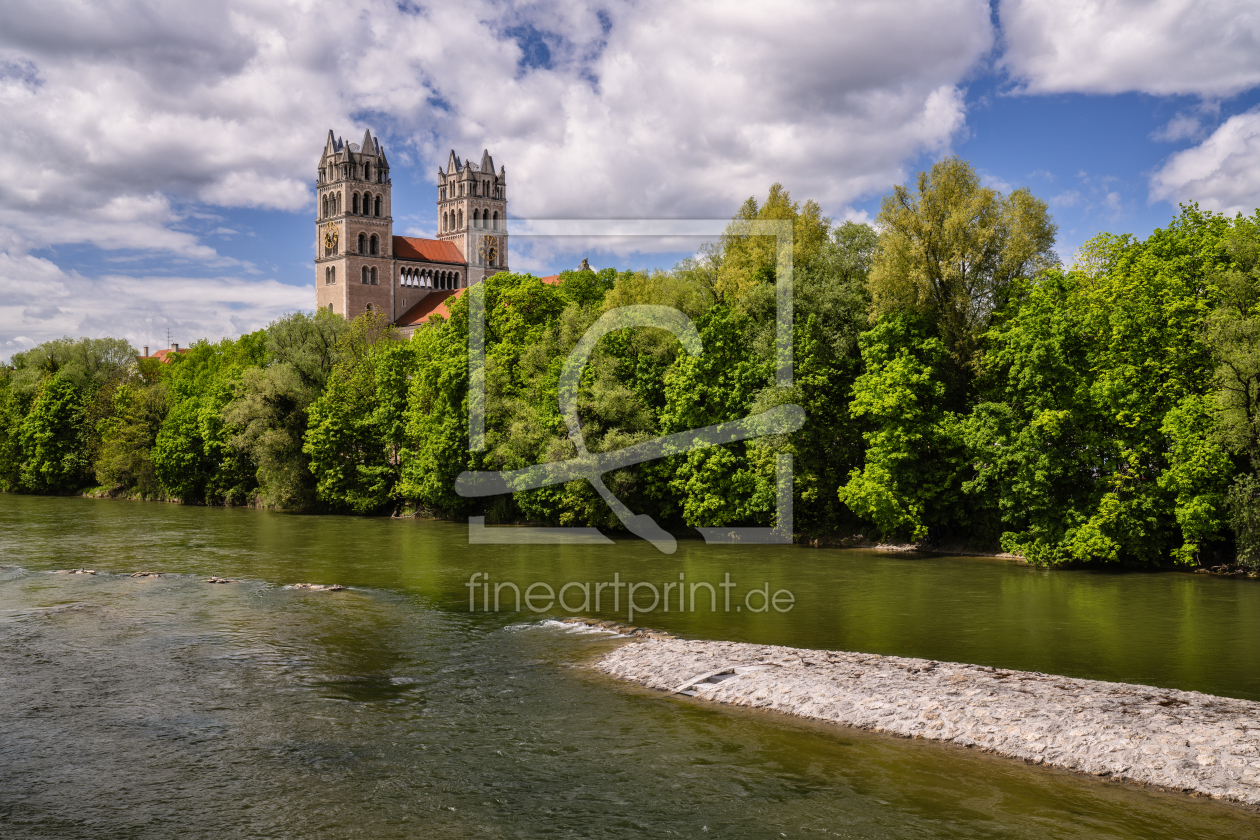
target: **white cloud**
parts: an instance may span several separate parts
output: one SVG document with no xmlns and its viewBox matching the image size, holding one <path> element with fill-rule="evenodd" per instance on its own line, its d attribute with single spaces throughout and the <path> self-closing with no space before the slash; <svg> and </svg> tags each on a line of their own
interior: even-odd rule
<svg viewBox="0 0 1260 840">
<path fill-rule="evenodd" d="M 311 288 L 287 285 L 272 280 L 246 281 L 235 278 L 132 277 L 120 274 L 91 279 L 62 269 L 48 259 L 0 253 L 0 358 L 62 335 L 125 338 L 138 348 L 148 344 L 154 351 L 163 345 L 168 328 L 174 340 L 185 346 L 202 337 L 212 340 L 256 330 L 284 313 L 312 306 Z"/>
<path fill-rule="evenodd" d="M 1077 206 L 1082 200 L 1082 196 L 1080 192 L 1076 190 L 1068 190 L 1051 197 L 1048 201 L 1051 206 L 1066 208 Z"/>
<path fill-rule="evenodd" d="M 1152 135 L 1152 139 L 1164 142 L 1176 142 L 1184 140 L 1200 140 L 1204 133 L 1204 129 L 1200 120 L 1194 116 L 1182 114 L 1178 114 L 1163 127 Z"/>
<path fill-rule="evenodd" d="M 1253 109 L 1228 119 L 1201 144 L 1172 155 L 1151 178 L 1150 199 L 1182 203 L 1197 202 L 1206 209 L 1221 211 L 1231 215 L 1240 212 L 1251 215 L 1260 204 L 1260 109 Z"/>
<path fill-rule="evenodd" d="M 1260 84 L 1260 5 L 1253 0 L 1000 0 L 999 15 L 1006 49 L 1000 64 L 1031 93 L 1081 92 L 1106 94 L 1135 91 L 1157 94 L 1190 94 L 1215 97 L 1235 94 Z"/>
<path fill-rule="evenodd" d="M 174 255 L 183 265 L 232 266 L 217 252 L 220 207 L 304 212 L 312 203 L 313 171 L 328 127 L 356 142 L 366 126 L 383 135 L 399 189 L 417 189 L 396 175 L 413 166 L 427 183 L 451 147 L 476 160 L 487 146 L 507 170 L 512 213 L 528 217 L 726 217 L 748 195 L 762 196 L 774 180 L 841 217 L 853 216 L 852 202 L 905 177 L 905 165 L 922 154 L 943 152 L 965 127 L 962 81 L 993 45 L 986 0 L 858 0 L 835 6 L 797 0 L 778 2 L 681 3 L 664 0 L 609 0 L 605 3 L 511 4 L 481 0 L 419 8 L 386 0 L 229 0 L 217 4 L 194 0 L 47 0 L 36 15 L 15 0 L 0 0 L 0 173 L 0 250 L 11 263 L 42 247 L 82 243 L 116 251 Z M 10 336 L 94 329 L 88 314 L 54 300 L 62 312 L 44 332 L 28 328 L 26 310 L 0 305 L 0 331 Z M 226 323 L 216 309 L 201 322 L 204 335 Z M 147 279 L 130 291 L 150 295 L 155 287 Z M 86 291 L 93 281 L 66 274 L 77 286 Z"/>
<path fill-rule="evenodd" d="M 391 156 L 430 169 L 454 146 L 475 159 L 486 146 L 508 167 L 515 212 L 524 215 L 681 215 L 723 211 L 777 179 L 839 207 L 898 178 L 907 159 L 946 146 L 965 121 L 958 83 L 992 42 L 983 0 L 918 0 L 897 4 L 866 0 L 832 8 L 811 3 L 612 3 L 604 14 L 583 5 L 505 7 L 488 1 L 410 11 L 386 0 L 356 0 L 325 6 L 299 0 L 147 3 L 137 0 L 92 4 L 53 0 L 34 16 L 10 4 L 0 42 L 0 171 L 24 173 L 0 182 L 0 226 L 26 248 L 68 241 L 167 250 L 198 257 L 208 255 L 185 233 L 171 233 L 170 201 L 296 211 L 309 205 L 314 162 L 328 126 L 356 140 L 366 124 L 391 139 Z M 522 45 L 508 35 L 527 25 L 550 47 L 550 66 L 522 68 Z M 153 203 L 152 212 L 123 217 L 117 203 Z"/>
</svg>

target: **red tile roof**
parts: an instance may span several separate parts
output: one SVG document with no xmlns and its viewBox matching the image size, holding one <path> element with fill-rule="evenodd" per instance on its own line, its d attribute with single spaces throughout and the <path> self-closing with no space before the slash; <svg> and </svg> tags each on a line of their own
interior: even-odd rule
<svg viewBox="0 0 1260 840">
<path fill-rule="evenodd" d="M 166 349 L 158 350 L 149 356 L 141 358 L 154 358 L 165 364 L 169 364 L 173 359 L 173 354 L 185 354 L 189 351 L 183 347 L 177 350 L 171 349 Z"/>
<path fill-rule="evenodd" d="M 439 315 L 448 320 L 450 315 L 447 303 L 459 298 L 467 289 L 462 288 L 455 290 L 439 290 L 431 292 L 410 308 L 395 321 L 395 325 L 401 327 L 414 327 L 426 322 L 434 315 Z M 555 285 L 560 282 L 559 274 L 538 278 L 544 283 Z"/>
<path fill-rule="evenodd" d="M 393 253 L 397 258 L 422 260 L 430 262 L 445 263 L 464 265 L 465 261 L 458 248 L 453 242 L 428 239 L 393 236 Z"/>
<path fill-rule="evenodd" d="M 447 305 L 448 300 L 456 299 L 465 292 L 465 287 L 455 290 L 440 290 L 431 292 L 410 308 L 394 322 L 399 327 L 414 327 L 429 320 L 434 315 L 440 315 L 445 319 L 449 319 L 450 315 Z"/>
</svg>

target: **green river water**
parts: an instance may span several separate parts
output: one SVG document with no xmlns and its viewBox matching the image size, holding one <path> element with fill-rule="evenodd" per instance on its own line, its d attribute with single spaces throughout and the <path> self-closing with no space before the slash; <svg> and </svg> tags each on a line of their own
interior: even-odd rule
<svg viewBox="0 0 1260 840">
<path fill-rule="evenodd" d="M 476 572 L 496 583 L 547 584 L 580 609 L 582 582 L 713 583 L 717 612 L 704 586 L 679 611 L 678 591 L 633 622 L 687 636 L 895 654 L 1182 688 L 1260 701 L 1260 583 L 1171 573 L 1046 572 L 992 559 L 931 558 L 797 547 L 724 547 L 683 540 L 672 557 L 629 538 L 611 546 L 469 546 L 466 526 L 425 521 L 302 516 L 102 500 L 0 496 L 0 838 L 778 838 L 1260 838 L 1260 816 L 1235 806 L 1088 778 L 931 742 L 900 739 L 663 695 L 615 682 L 583 666 L 620 641 L 546 624 L 565 610 L 515 611 L 507 586 L 497 613 L 468 582 Z M 626 591 L 606 587 L 599 615 L 627 622 Z M 791 592 L 791 609 L 757 611 L 763 600 L 748 591 Z M 293 582 L 344 583 L 346 593 L 287 589 Z M 53 575 L 66 568 L 95 568 L 97 575 Z M 204 584 L 210 574 L 240 579 L 236 584 Z M 639 586 L 636 602 L 649 606 L 652 591 Z M 162 572 L 163 578 L 130 579 L 134 571 Z"/>
</svg>

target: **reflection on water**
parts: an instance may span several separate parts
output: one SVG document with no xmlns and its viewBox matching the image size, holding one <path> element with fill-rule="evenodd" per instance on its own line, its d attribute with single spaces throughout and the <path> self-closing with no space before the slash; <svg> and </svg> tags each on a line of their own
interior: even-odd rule
<svg viewBox="0 0 1260 840">
<path fill-rule="evenodd" d="M 795 591 L 798 605 L 787 615 L 655 613 L 647 623 L 689 634 L 933 656 L 1105 676 L 1132 671 L 1147 680 L 1253 696 L 1256 634 L 1248 631 L 1256 596 L 1243 583 L 1166 575 L 1129 576 L 1049 574 L 983 561 L 924 561 L 802 549 L 715 550 L 683 542 L 674 563 L 630 544 L 611 549 L 468 548 L 458 527 L 434 523 L 304 517 L 85 500 L 0 497 L 0 837 L 328 837 L 979 837 L 1240 837 L 1255 834 L 1256 817 L 1234 807 L 1093 780 L 927 742 L 896 739 L 675 699 L 614 683 L 578 665 L 621 641 L 535 626 L 535 615 L 469 613 L 465 584 L 473 570 L 521 583 L 626 577 L 766 579 Z M 283 587 L 299 581 L 349 584 L 347 593 L 304 592 Z M 96 568 L 96 576 L 50 574 L 54 568 Z M 239 584 L 203 584 L 210 574 L 240 578 Z M 124 576 L 141 569 L 167 573 L 161 579 Z"/>
</svg>

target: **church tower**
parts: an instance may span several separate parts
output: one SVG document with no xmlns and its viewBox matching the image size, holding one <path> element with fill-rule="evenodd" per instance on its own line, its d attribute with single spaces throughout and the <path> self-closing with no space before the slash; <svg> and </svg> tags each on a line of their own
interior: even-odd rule
<svg viewBox="0 0 1260 840">
<path fill-rule="evenodd" d="M 439 240 L 451 242 L 458 247 L 467 264 L 467 283 L 471 285 L 501 271 L 508 271 L 508 238 L 506 222 L 506 175 L 503 167 L 496 174 L 493 160 L 486 149 L 479 165 L 470 161 L 462 162 L 452 149 L 446 170 L 438 170 L 438 196 Z"/>
<path fill-rule="evenodd" d="M 351 319 L 369 311 L 384 313 L 392 322 L 395 316 L 394 285 L 392 281 L 393 245 L 389 165 L 379 141 L 366 131 L 362 143 L 347 143 L 330 131 L 318 165 L 317 184 L 316 275 L 317 305 Z"/>
</svg>

